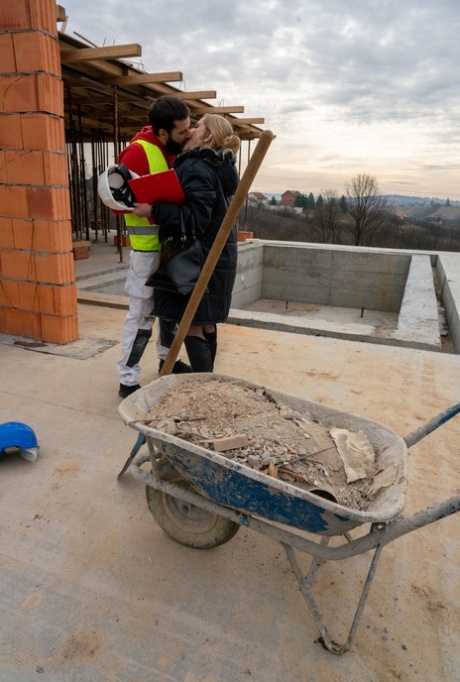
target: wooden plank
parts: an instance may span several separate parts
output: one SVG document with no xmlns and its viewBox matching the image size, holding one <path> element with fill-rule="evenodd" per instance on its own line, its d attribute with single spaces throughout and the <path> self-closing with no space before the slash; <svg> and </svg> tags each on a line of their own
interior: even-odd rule
<svg viewBox="0 0 460 682">
<path fill-rule="evenodd" d="M 123 75 L 116 78 L 110 78 L 105 80 L 106 84 L 121 86 L 125 86 L 155 83 L 161 83 L 167 81 L 183 81 L 183 74 L 179 71 L 174 72 L 170 72 L 151 74 L 137 74 Z"/>
<path fill-rule="evenodd" d="M 264 124 L 266 119 L 262 118 L 247 118 L 245 119 L 232 119 L 230 122 L 234 125 L 241 125 L 243 126 L 255 124 Z"/>
<path fill-rule="evenodd" d="M 224 106 L 220 107 L 218 106 L 214 107 L 210 105 L 209 107 L 205 108 L 198 108 L 194 109 L 193 113 L 199 115 L 203 115 L 207 113 L 212 114 L 223 114 L 240 113 L 244 113 L 244 106 Z"/>
<path fill-rule="evenodd" d="M 69 64 L 99 60 L 124 58 L 129 57 L 137 57 L 142 55 L 142 46 L 138 44 L 128 44 L 124 45 L 92 48 L 61 50 L 61 59 L 64 63 Z"/>
</svg>

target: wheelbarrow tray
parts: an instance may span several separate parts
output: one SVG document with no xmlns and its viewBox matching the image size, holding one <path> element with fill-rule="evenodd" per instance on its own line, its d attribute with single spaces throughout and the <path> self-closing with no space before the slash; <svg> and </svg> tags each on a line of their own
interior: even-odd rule
<svg viewBox="0 0 460 682">
<path fill-rule="evenodd" d="M 164 376 L 143 387 L 124 400 L 119 407 L 119 414 L 125 422 L 145 435 L 147 442 L 166 458 L 195 491 L 219 505 L 270 521 L 324 536 L 341 535 L 364 523 L 385 523 L 397 517 L 404 508 L 407 486 L 407 445 L 401 437 L 389 429 L 373 421 L 283 392 L 262 386 L 237 377 L 217 374 L 185 374 Z M 375 451 L 378 470 L 395 466 L 396 474 L 393 484 L 380 490 L 365 510 L 353 509 L 267 475 L 209 449 L 157 430 L 150 420 L 154 421 L 155 407 L 160 405 L 165 395 L 172 390 L 178 392 L 194 383 L 206 383 L 212 395 L 213 383 L 223 381 L 266 391 L 277 401 L 318 421 L 326 427 L 338 427 L 354 432 L 361 431 L 366 435 Z"/>
</svg>

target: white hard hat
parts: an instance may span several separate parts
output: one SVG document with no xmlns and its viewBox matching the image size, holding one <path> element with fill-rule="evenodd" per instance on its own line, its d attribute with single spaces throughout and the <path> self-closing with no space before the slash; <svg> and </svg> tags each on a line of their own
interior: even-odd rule
<svg viewBox="0 0 460 682">
<path fill-rule="evenodd" d="M 127 181 L 139 177 L 138 175 L 128 169 L 124 164 L 118 165 L 111 165 L 98 177 L 98 195 L 103 203 L 110 208 L 126 212 L 133 210 L 133 203 L 136 199 Z"/>
</svg>

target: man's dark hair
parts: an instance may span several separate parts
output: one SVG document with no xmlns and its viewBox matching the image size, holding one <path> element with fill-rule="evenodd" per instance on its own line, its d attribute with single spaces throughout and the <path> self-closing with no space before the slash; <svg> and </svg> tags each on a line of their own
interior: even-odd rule
<svg viewBox="0 0 460 682">
<path fill-rule="evenodd" d="M 174 126 L 175 121 L 183 120 L 190 116 L 190 111 L 187 105 L 181 100 L 175 97 L 169 96 L 162 96 L 155 100 L 150 107 L 149 112 L 149 121 L 154 133 L 158 136 L 160 129 L 164 129 L 167 133 L 171 133 Z"/>
</svg>

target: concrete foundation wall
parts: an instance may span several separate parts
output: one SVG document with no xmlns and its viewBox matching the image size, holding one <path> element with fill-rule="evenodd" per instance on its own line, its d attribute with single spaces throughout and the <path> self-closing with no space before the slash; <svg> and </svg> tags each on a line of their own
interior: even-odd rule
<svg viewBox="0 0 460 682">
<path fill-rule="evenodd" d="M 436 268 L 441 288 L 441 296 L 446 312 L 448 326 L 455 353 L 460 354 L 460 319 L 459 315 L 460 297 L 460 258 L 458 254 L 452 253 L 443 253 L 438 255 L 436 264 Z"/>
<path fill-rule="evenodd" d="M 342 251 L 331 248 L 304 248 L 264 244 L 262 298 L 294 301 L 333 306 L 368 309 L 392 312 L 399 312 L 410 264 L 410 255 L 362 252 L 355 250 Z"/>
</svg>

